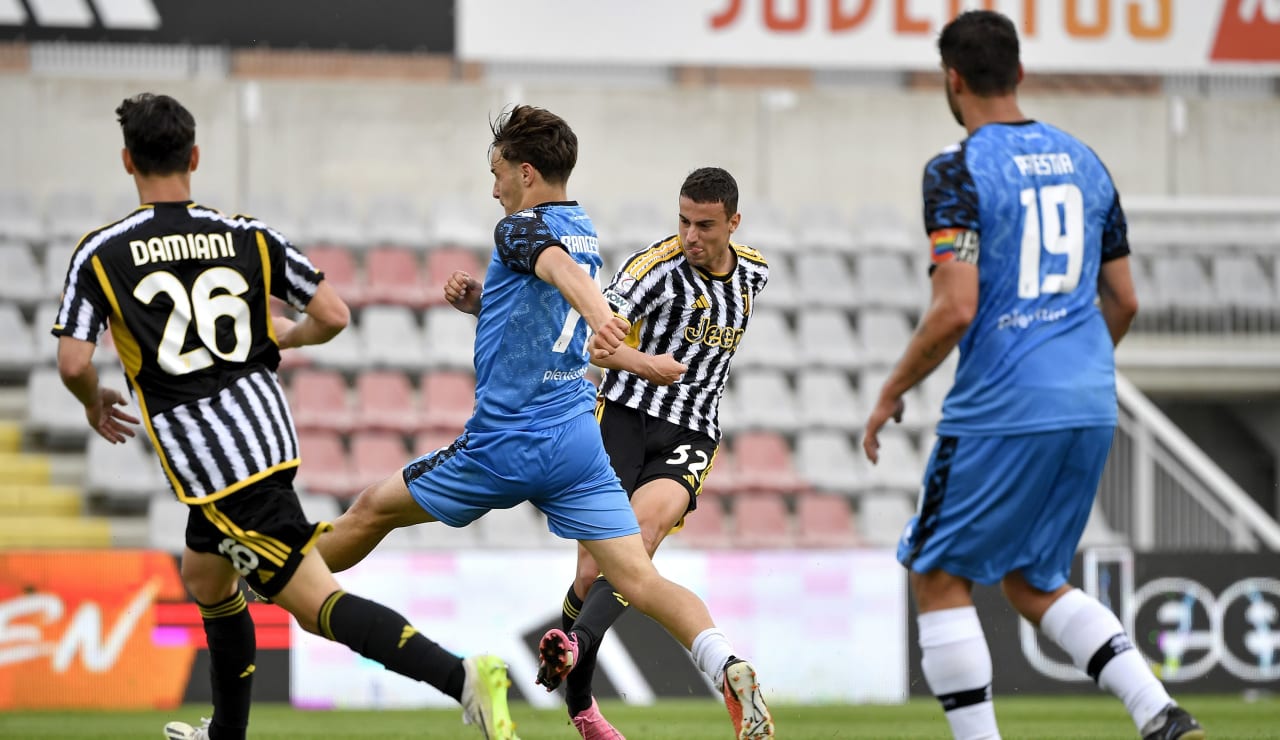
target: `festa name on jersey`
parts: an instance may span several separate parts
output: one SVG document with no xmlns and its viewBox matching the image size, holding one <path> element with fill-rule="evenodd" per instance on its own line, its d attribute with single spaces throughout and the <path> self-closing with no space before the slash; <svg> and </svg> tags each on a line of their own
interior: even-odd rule
<svg viewBox="0 0 1280 740">
<path fill-rule="evenodd" d="M 141 266 L 149 263 L 166 262 L 189 259 L 212 259 L 236 256 L 232 232 L 228 231 L 224 234 L 212 233 L 201 233 L 173 234 L 142 240 L 131 240 L 129 244 L 135 266 Z"/>
<path fill-rule="evenodd" d="M 1056 152 L 1054 153 L 1018 155 L 1011 157 L 1023 176 L 1038 175 L 1054 175 L 1075 174 L 1073 161 L 1068 153 Z"/>
<path fill-rule="evenodd" d="M 588 366 L 584 365 L 578 369 L 572 371 L 550 370 L 545 371 L 542 382 L 557 382 L 577 380 L 583 378 L 587 372 Z"/>
</svg>

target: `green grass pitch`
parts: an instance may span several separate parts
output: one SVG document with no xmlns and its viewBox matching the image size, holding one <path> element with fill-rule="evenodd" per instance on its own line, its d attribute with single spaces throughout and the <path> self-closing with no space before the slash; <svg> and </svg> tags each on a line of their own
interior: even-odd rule
<svg viewBox="0 0 1280 740">
<path fill-rule="evenodd" d="M 461 710 L 399 711 L 298 711 L 282 705 L 255 706 L 249 734 L 253 740 L 283 739 L 382 738 L 389 740 L 431 738 L 468 740 L 480 734 L 460 723 Z M 820 740 L 828 738 L 950 738 L 943 715 L 932 700 L 914 700 L 903 706 L 772 706 L 782 740 Z M 1005 740 L 1132 739 L 1138 736 L 1119 703 L 1108 697 L 998 697 L 996 707 Z M 193 706 L 174 712 L 0 712 L 0 738 L 19 740 L 81 739 L 120 740 L 160 738 L 163 723 L 174 718 L 194 723 L 209 707 Z M 634 707 L 610 702 L 602 706 L 606 715 L 631 740 L 728 740 L 732 735 L 723 706 L 710 701 L 664 701 L 650 707 Z M 1236 696 L 1186 696 L 1182 703 L 1204 723 L 1210 739 L 1280 738 L 1280 698 L 1247 702 Z M 514 704 L 513 711 L 522 740 L 573 740 L 577 735 L 561 711 L 531 709 L 527 704 Z"/>
</svg>

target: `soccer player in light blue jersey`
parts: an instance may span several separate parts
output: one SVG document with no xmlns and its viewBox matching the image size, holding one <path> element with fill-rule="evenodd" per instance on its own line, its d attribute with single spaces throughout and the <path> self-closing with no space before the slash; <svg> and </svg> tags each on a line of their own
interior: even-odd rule
<svg viewBox="0 0 1280 740">
<path fill-rule="evenodd" d="M 319 542 L 320 553 L 336 572 L 356 564 L 393 528 L 434 521 L 461 528 L 490 511 L 530 501 L 546 515 L 553 534 L 582 543 L 617 590 L 637 609 L 658 621 L 692 653 L 694 661 L 723 691 L 739 739 L 774 737 L 774 726 L 751 664 L 736 657 L 726 636 L 716 628 L 704 603 L 694 593 L 660 576 L 647 554 L 634 513 L 606 453 L 594 415 L 595 389 L 585 377 L 590 358 L 607 359 L 623 342 L 630 324 L 614 314 L 598 286 L 600 259 L 594 226 L 581 206 L 567 198 L 567 181 L 577 160 L 577 137 L 563 119 L 541 108 L 515 106 L 494 123 L 490 159 L 494 195 L 507 214 L 495 228 L 495 249 L 483 285 L 464 272 L 455 272 L 445 286 L 445 297 L 458 309 L 479 316 L 475 344 L 476 404 L 464 434 L 448 447 L 422 456 L 388 478 L 366 489 Z M 567 639 L 542 641 L 540 679 L 567 676 L 588 646 Z"/>
<path fill-rule="evenodd" d="M 1000 584 L 1010 603 L 1103 688 L 1119 697 L 1146 740 L 1197 740 L 1205 736 L 1197 721 L 1175 704 L 1130 641 L 1117 617 L 1098 601 L 1067 584 L 1072 559 L 1090 512 L 1116 424 L 1114 349 L 1138 309 L 1129 267 L 1125 217 L 1112 179 L 1094 152 L 1070 135 L 1021 114 L 1015 91 L 1022 77 L 1016 28 L 1008 18 L 989 10 L 963 13 L 944 28 L 939 40 L 948 104 L 969 137 L 930 160 L 923 179 L 924 216 L 932 247 L 932 301 L 900 360 L 888 377 L 867 422 L 863 449 L 874 464 L 878 456 L 877 431 L 903 411 L 902 396 L 931 372 L 958 345 L 961 353 L 954 385 L 945 401 L 917 512 L 901 537 L 897 557 L 908 569 L 917 606 L 922 669 L 957 739 L 999 738 L 991 694 L 992 660 L 971 596 L 972 583 Z"/>
</svg>

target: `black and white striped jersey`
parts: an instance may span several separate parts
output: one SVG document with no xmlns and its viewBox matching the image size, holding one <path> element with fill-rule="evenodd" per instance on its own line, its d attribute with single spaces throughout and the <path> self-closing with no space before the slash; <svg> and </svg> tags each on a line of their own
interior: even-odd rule
<svg viewBox="0 0 1280 740">
<path fill-rule="evenodd" d="M 275 296 L 304 311 L 323 277 L 282 235 L 248 216 L 230 217 L 192 202 L 147 204 L 121 220 L 86 234 L 71 257 L 54 335 L 96 342 L 107 320 L 132 391 L 168 479 L 179 499 L 188 505 L 214 501 L 272 473 L 298 464 L 298 441 L 286 399 L 275 374 L 280 356 L 270 319 L 269 298 Z"/>
<path fill-rule="evenodd" d="M 744 245 L 730 244 L 737 258 L 734 269 L 726 275 L 713 275 L 687 263 L 677 236 L 671 236 L 629 256 L 604 293 L 616 312 L 633 323 L 627 342 L 641 351 L 655 355 L 669 353 L 689 368 L 679 382 L 659 387 L 628 371 L 606 370 L 601 392 L 604 397 L 677 425 L 701 432 L 719 441 L 718 406 L 729 376 L 730 362 L 745 332 L 754 301 L 768 280 L 768 263 L 758 251 Z"/>
</svg>

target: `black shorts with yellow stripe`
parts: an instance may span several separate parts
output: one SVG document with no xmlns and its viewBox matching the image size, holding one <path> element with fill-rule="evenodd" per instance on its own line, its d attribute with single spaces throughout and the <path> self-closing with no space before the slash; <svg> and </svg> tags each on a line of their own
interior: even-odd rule
<svg viewBox="0 0 1280 740">
<path fill-rule="evenodd" d="M 718 443 L 707 435 L 650 415 L 617 402 L 597 397 L 596 414 L 605 448 L 613 467 L 629 497 L 644 484 L 657 479 L 669 479 L 680 483 L 690 495 L 686 513 L 694 510 L 705 479 L 713 465 Z"/>
<path fill-rule="evenodd" d="M 312 523 L 306 519 L 292 484 L 296 467 L 278 472 L 214 502 L 189 506 L 185 544 L 194 551 L 220 555 L 227 558 L 254 591 L 266 597 L 273 597 L 284 588 L 304 557 L 322 533 L 333 528 L 328 522 Z"/>
</svg>

